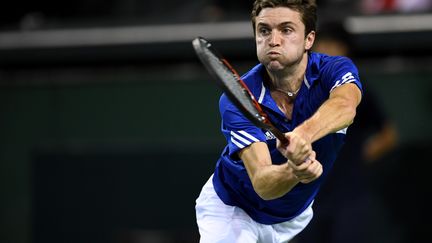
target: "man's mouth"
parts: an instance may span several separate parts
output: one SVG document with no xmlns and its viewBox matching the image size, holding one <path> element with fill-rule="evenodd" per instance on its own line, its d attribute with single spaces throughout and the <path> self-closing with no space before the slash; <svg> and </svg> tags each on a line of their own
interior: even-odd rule
<svg viewBox="0 0 432 243">
<path fill-rule="evenodd" d="M 272 58 L 275 58 L 280 56 L 282 54 L 280 52 L 274 51 L 270 51 L 266 53 L 268 54 L 267 55 Z"/>
</svg>

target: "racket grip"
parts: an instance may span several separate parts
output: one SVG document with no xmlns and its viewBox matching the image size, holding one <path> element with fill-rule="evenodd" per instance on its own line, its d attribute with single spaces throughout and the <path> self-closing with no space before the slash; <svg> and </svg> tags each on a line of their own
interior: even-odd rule
<svg viewBox="0 0 432 243">
<path fill-rule="evenodd" d="M 280 140 L 282 144 L 286 144 L 287 145 L 289 144 L 289 140 L 285 137 L 285 134 L 281 132 L 281 131 L 274 127 L 273 126 L 270 130 L 275 136 L 276 138 Z"/>
</svg>

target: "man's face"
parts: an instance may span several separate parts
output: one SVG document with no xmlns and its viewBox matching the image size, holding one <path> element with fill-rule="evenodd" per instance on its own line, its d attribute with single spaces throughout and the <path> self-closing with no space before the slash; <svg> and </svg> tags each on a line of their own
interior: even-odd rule
<svg viewBox="0 0 432 243">
<path fill-rule="evenodd" d="M 308 50 L 312 47 L 314 36 L 314 32 L 311 32 L 305 39 L 305 27 L 301 19 L 300 13 L 289 8 L 285 7 L 278 7 L 274 8 L 264 8 L 256 18 L 256 24 L 255 28 L 256 30 L 255 37 L 257 49 L 257 55 L 260 62 L 270 71 L 280 71 L 290 66 L 300 62 L 306 50 Z"/>
</svg>

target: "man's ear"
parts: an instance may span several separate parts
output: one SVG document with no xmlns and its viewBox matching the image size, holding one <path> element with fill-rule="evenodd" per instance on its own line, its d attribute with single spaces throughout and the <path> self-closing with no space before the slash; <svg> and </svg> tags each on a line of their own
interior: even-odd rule
<svg viewBox="0 0 432 243">
<path fill-rule="evenodd" d="M 308 51 L 311 49 L 315 40 L 315 31 L 312 31 L 306 36 L 305 41 L 305 50 Z"/>
</svg>

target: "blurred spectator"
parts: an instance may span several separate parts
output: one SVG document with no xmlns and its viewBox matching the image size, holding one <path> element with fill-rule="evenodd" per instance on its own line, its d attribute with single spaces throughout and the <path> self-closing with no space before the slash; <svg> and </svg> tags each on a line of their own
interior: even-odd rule
<svg viewBox="0 0 432 243">
<path fill-rule="evenodd" d="M 395 0 L 396 2 L 396 9 L 400 12 L 423 12 L 431 10 L 432 6 L 432 0 Z"/>
<path fill-rule="evenodd" d="M 348 129 L 345 145 L 335 163 L 334 168 L 317 197 L 314 206 L 314 212 L 316 216 L 302 234 L 297 237 L 296 242 L 301 243 L 317 242 L 322 243 L 383 243 L 388 242 L 395 243 L 400 242 L 393 228 L 392 221 L 386 208 L 383 204 L 384 201 L 375 189 L 375 182 L 372 178 L 374 167 L 373 163 L 379 161 L 385 155 L 394 149 L 397 141 L 397 130 L 390 119 L 386 115 L 363 76 L 361 77 L 364 90 L 363 98 L 357 110 L 357 115 L 354 122 Z M 315 51 L 331 55 L 350 56 L 351 42 L 351 37 L 339 22 L 320 25 L 314 47 Z"/>
<path fill-rule="evenodd" d="M 205 8 L 201 12 L 201 19 L 205 21 L 227 21 L 246 20 L 250 20 L 250 10 L 253 4 L 253 1 L 247 0 L 238 1 L 218 0 L 208 0 Z"/>
<path fill-rule="evenodd" d="M 363 13 L 370 14 L 374 14 L 400 12 L 404 13 L 419 12 L 425 12 L 431 10 L 432 4 L 432 0 L 361 0 L 361 8 Z"/>
</svg>

